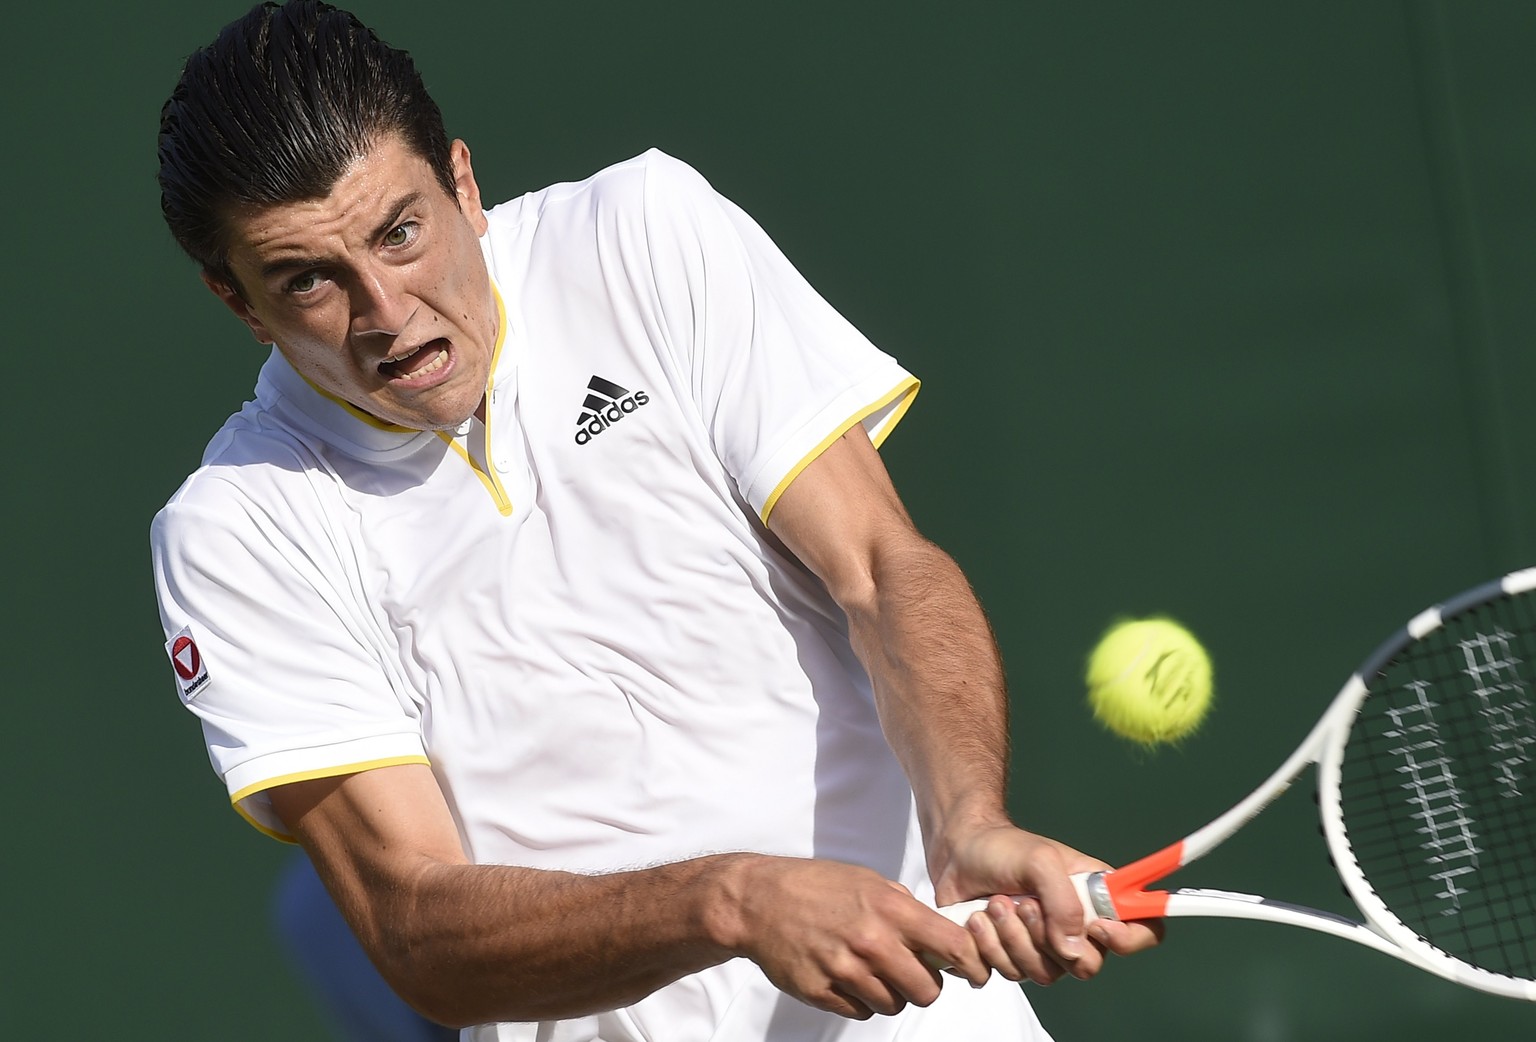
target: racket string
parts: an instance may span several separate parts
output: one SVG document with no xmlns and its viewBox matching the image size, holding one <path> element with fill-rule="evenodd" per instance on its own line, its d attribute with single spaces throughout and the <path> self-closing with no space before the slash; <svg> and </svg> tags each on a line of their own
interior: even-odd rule
<svg viewBox="0 0 1536 1042">
<path fill-rule="evenodd" d="M 1488 971 L 1527 979 L 1536 978 L 1536 846 L 1536 597 L 1529 594 L 1498 599 L 1453 617 L 1421 640 L 1413 641 L 1366 680 L 1369 691 L 1352 730 L 1342 764 L 1339 799 L 1350 846 L 1363 876 L 1382 903 L 1409 929 L 1450 956 Z"/>
</svg>

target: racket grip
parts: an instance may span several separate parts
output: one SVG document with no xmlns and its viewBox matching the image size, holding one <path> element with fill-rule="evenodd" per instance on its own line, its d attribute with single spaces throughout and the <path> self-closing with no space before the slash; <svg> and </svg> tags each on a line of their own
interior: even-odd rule
<svg viewBox="0 0 1536 1042">
<path fill-rule="evenodd" d="M 1070 877 L 1084 909 L 1085 922 L 1097 918 L 1117 918 L 1103 881 L 1104 871 L 1074 874 Z M 943 906 L 936 910 L 959 925 L 965 925 L 973 914 L 986 909 L 989 899 L 976 899 Z"/>
</svg>

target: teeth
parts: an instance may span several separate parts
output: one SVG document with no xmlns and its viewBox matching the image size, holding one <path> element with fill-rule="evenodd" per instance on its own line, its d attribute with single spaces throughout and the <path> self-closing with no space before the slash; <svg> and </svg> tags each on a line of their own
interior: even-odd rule
<svg viewBox="0 0 1536 1042">
<path fill-rule="evenodd" d="M 397 363 L 411 357 L 421 349 L 420 344 L 418 347 L 412 349 L 408 352 L 404 354 L 386 359 L 386 362 L 390 364 Z"/>
<path fill-rule="evenodd" d="M 439 350 L 437 357 L 413 372 L 400 374 L 396 378 L 402 380 L 411 380 L 422 377 L 439 369 L 446 363 L 447 350 Z M 402 357 L 411 357 L 407 355 Z"/>
</svg>

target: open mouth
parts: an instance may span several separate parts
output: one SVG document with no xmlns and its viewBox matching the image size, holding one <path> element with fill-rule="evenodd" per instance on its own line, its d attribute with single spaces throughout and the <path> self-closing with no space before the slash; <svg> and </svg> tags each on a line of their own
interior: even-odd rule
<svg viewBox="0 0 1536 1042">
<path fill-rule="evenodd" d="M 406 354 L 388 359 L 379 364 L 379 370 L 387 379 L 403 381 L 419 380 L 439 370 L 447 363 L 449 343 L 446 339 L 438 338 L 421 345 Z"/>
</svg>

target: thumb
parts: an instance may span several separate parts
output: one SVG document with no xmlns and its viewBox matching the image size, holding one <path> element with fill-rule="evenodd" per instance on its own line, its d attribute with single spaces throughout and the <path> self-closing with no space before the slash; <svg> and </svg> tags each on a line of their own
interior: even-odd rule
<svg viewBox="0 0 1536 1042">
<path fill-rule="evenodd" d="M 1075 962 L 1087 953 L 1088 943 L 1085 938 L 1086 914 L 1076 888 L 1065 873 L 1048 873 L 1037 883 L 1036 894 L 1043 915 L 1045 940 L 1052 953 L 1065 964 Z"/>
</svg>

